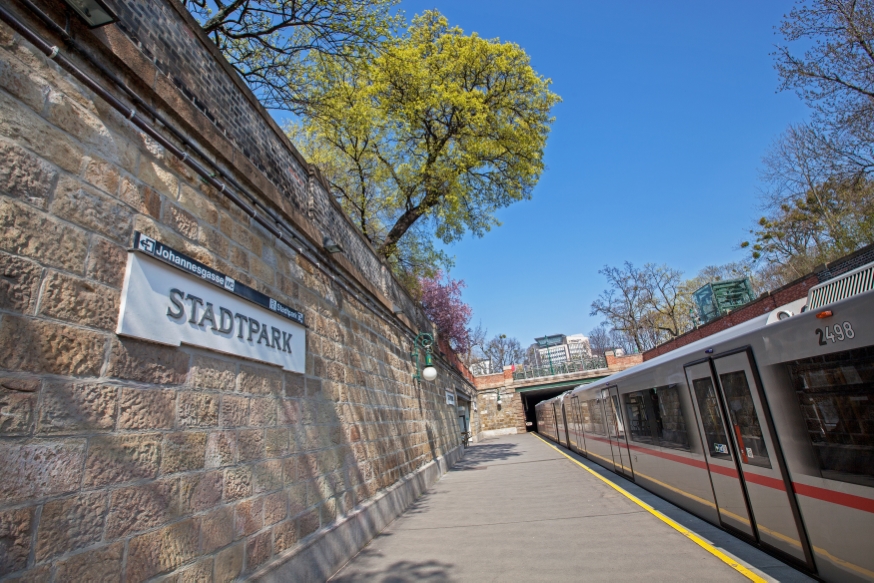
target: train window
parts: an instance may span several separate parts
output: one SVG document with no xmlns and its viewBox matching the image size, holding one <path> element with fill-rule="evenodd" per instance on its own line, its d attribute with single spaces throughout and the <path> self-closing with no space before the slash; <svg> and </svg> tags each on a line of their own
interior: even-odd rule
<svg viewBox="0 0 874 583">
<path fill-rule="evenodd" d="M 594 426 L 592 422 L 591 414 L 589 408 L 589 401 L 579 401 L 580 409 L 582 416 L 583 430 L 587 433 L 594 433 Z"/>
<path fill-rule="evenodd" d="M 592 422 L 592 433 L 602 435 L 606 435 L 606 430 L 601 402 L 601 399 L 592 399 L 587 401 L 588 406 Z"/>
<path fill-rule="evenodd" d="M 653 416 L 652 411 L 652 405 L 650 397 L 650 390 L 631 393 L 624 395 L 626 410 L 630 425 L 629 430 L 631 439 L 638 442 L 654 444 L 653 433 L 650 420 Z"/>
<path fill-rule="evenodd" d="M 724 429 L 714 386 L 709 376 L 704 378 L 692 380 L 692 382 L 702 421 L 710 455 L 715 458 L 731 459 L 728 442 Z"/>
<path fill-rule="evenodd" d="M 738 371 L 719 375 L 726 399 L 729 416 L 741 459 L 743 463 L 767 468 L 772 468 L 758 418 L 752 398 L 749 384 L 745 372 Z"/>
<path fill-rule="evenodd" d="M 681 409 L 679 393 L 677 384 L 651 389 L 651 397 L 656 420 L 657 435 L 660 446 L 669 448 L 690 450 L 684 415 Z"/>
<path fill-rule="evenodd" d="M 788 363 L 788 370 L 798 397 L 809 435 L 819 460 L 823 478 L 874 486 L 874 347 L 867 347 Z"/>
</svg>

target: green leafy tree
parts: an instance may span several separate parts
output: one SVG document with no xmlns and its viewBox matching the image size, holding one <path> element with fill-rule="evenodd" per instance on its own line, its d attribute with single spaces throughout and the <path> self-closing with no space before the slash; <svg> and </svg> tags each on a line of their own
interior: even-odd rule
<svg viewBox="0 0 874 583">
<path fill-rule="evenodd" d="M 266 107 L 302 112 L 312 96 L 307 91 L 307 78 L 315 56 L 334 58 L 340 62 L 356 60 L 362 51 L 374 49 L 400 22 L 400 16 L 392 12 L 397 0 L 180 0 Z"/>
<path fill-rule="evenodd" d="M 375 248 L 401 272 L 428 270 L 428 263 L 449 261 L 435 246 L 435 239 L 449 244 L 469 233 L 480 237 L 498 223 L 495 210 L 529 197 L 544 168 L 543 153 L 552 120 L 550 110 L 560 99 L 549 90 L 550 82 L 534 72 L 527 54 L 516 44 L 467 35 L 433 10 L 414 19 L 405 36 L 389 40 L 380 51 L 358 61 L 353 68 L 342 66 L 335 59 L 321 58 L 310 82 L 315 97 L 302 125 L 290 128 L 292 135 L 331 183 L 343 207 Z"/>
</svg>

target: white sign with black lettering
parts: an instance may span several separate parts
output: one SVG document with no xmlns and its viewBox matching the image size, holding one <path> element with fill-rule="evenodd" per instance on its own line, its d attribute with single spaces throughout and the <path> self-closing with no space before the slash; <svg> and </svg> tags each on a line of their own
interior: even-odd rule
<svg viewBox="0 0 874 583">
<path fill-rule="evenodd" d="M 183 343 L 282 366 L 286 370 L 303 373 L 305 369 L 305 327 L 233 294 L 200 278 L 190 275 L 144 254 L 134 252 L 129 253 L 122 296 L 117 334 L 144 339 L 159 343 L 177 346 Z"/>
</svg>

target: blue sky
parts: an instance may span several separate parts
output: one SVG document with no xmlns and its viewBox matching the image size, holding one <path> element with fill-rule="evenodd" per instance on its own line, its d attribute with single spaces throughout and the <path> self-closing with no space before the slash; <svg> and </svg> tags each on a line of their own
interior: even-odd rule
<svg viewBox="0 0 874 583">
<path fill-rule="evenodd" d="M 774 29 L 792 6 L 792 1 L 741 1 L 524 2 L 517 0 L 405 0 L 401 5 L 408 17 L 434 7 L 467 32 L 514 42 L 526 49 L 537 72 L 552 79 L 554 91 L 562 97 L 546 150 L 546 169 L 531 199 L 498 212 L 503 225 L 480 239 L 470 237 L 448 249 L 457 259 L 452 275 L 468 283 L 464 296 L 490 334 L 505 333 L 527 346 L 537 336 L 549 333 L 588 333 L 601 319 L 589 315 L 591 302 L 607 285 L 598 270 L 606 264 L 665 262 L 693 277 L 701 267 L 740 259 L 744 254 L 736 248 L 757 216 L 761 159 L 774 139 L 791 123 L 806 119 L 807 110 L 793 92 L 780 92 L 771 54 L 780 39 Z"/>
<path fill-rule="evenodd" d="M 780 92 L 771 54 L 780 39 L 774 29 L 792 6 L 791 0 L 720 2 L 715 1 L 527 2 L 516 0 L 403 0 L 401 7 L 408 17 L 434 7 L 467 32 L 514 42 L 526 49 L 537 72 L 553 80 L 553 90 L 561 96 L 545 156 L 547 168 L 529 201 L 518 203 L 497 213 L 503 224 L 482 238 L 468 238 L 446 249 L 457 261 L 451 275 L 468 283 L 463 296 L 490 334 L 506 333 L 528 346 L 535 336 L 556 333 L 588 333 L 601 319 L 589 315 L 591 303 L 607 285 L 598 269 L 627 261 L 666 263 L 693 277 L 701 267 L 737 260 L 744 256 L 737 247 L 758 215 L 759 169 L 770 144 L 789 124 L 804 120 L 809 112 L 792 92 Z"/>
</svg>

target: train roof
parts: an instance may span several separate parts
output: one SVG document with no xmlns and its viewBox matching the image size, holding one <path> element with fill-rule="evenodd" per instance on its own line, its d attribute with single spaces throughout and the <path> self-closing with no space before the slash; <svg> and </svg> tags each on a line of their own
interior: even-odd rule
<svg viewBox="0 0 874 583">
<path fill-rule="evenodd" d="M 793 308 L 797 310 L 806 302 L 806 298 L 781 306 L 761 315 L 671 351 L 640 364 L 614 374 L 602 380 L 593 383 L 583 384 L 572 389 L 572 394 L 600 386 L 612 385 L 617 381 L 645 370 L 679 359 L 686 361 L 695 359 L 689 357 L 695 355 L 702 357 L 706 356 L 705 350 L 744 335 L 751 334 L 768 326 L 778 322 L 776 315 L 780 312 Z"/>
</svg>

